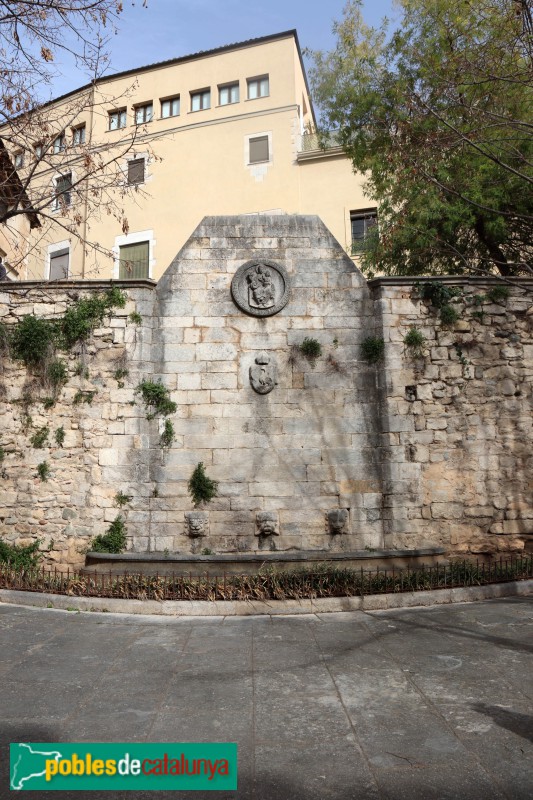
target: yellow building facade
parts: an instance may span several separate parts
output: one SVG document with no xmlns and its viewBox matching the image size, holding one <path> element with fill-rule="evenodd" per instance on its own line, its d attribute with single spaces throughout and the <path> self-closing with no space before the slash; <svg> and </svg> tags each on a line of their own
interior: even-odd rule
<svg viewBox="0 0 533 800">
<path fill-rule="evenodd" d="M 45 211 L 46 225 L 31 235 L 26 259 L 18 274 L 23 279 L 159 278 L 204 216 L 247 214 L 317 214 L 345 249 L 351 252 L 354 220 L 374 213 L 362 190 L 362 181 L 340 148 L 319 149 L 315 138 L 312 106 L 296 31 L 290 31 L 160 63 L 101 79 L 94 85 L 66 95 L 48 106 L 51 115 L 65 127 L 57 127 L 47 145 L 49 156 L 41 161 L 31 180 L 55 200 Z M 87 157 L 112 162 L 101 180 L 110 182 L 103 200 L 91 203 L 91 189 L 80 180 Z M 30 169 L 31 153 L 15 154 L 22 175 Z"/>
</svg>

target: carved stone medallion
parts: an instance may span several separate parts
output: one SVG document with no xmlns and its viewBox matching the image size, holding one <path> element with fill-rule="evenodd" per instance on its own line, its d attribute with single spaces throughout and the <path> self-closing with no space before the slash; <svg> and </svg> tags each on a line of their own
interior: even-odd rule
<svg viewBox="0 0 533 800">
<path fill-rule="evenodd" d="M 206 511 L 193 511 L 185 513 L 186 525 L 186 532 L 190 538 L 197 538 L 207 536 L 209 532 L 209 513 Z"/>
<path fill-rule="evenodd" d="M 288 303 L 290 286 L 288 273 L 283 266 L 274 262 L 265 260 L 251 260 L 240 266 L 233 278 L 231 285 L 231 291 L 234 302 L 242 311 L 257 317 L 264 317 L 276 314 Z"/>
<path fill-rule="evenodd" d="M 261 352 L 255 360 L 255 365 L 250 367 L 249 373 L 251 386 L 258 394 L 267 394 L 272 391 L 277 384 L 277 369 L 275 363 L 265 352 Z"/>
</svg>

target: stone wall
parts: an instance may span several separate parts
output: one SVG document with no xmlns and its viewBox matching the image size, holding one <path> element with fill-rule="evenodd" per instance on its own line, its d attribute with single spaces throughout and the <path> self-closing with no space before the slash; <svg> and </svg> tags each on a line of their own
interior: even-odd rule
<svg viewBox="0 0 533 800">
<path fill-rule="evenodd" d="M 462 292 L 451 302 L 460 317 L 456 323 L 448 326 L 441 324 L 438 311 L 420 300 L 412 281 L 404 279 L 382 279 L 371 282 L 376 317 L 380 316 L 385 342 L 385 361 L 379 372 L 382 414 L 384 502 L 384 536 L 386 547 L 413 547 L 425 542 L 444 546 L 454 553 L 504 553 L 533 547 L 533 459 L 532 442 L 533 314 L 533 280 L 520 280 L 521 287 L 509 285 L 510 297 L 494 303 L 489 296 L 499 281 L 439 279 L 442 285 L 458 285 Z M 404 337 L 414 325 L 427 339 L 420 357 L 404 344 Z"/>
<path fill-rule="evenodd" d="M 2 470 L 0 497 L 0 534 L 10 542 L 26 543 L 40 537 L 49 564 L 80 565 L 93 536 L 103 533 L 119 513 L 126 519 L 129 548 L 141 552 L 220 552 L 309 549 L 331 551 L 440 545 L 455 553 L 502 553 L 523 548 L 532 532 L 531 378 L 533 373 L 531 292 L 512 285 L 510 298 L 494 304 L 485 296 L 490 287 L 477 281 L 464 282 L 454 304 L 461 316 L 455 324 L 443 327 L 435 310 L 418 298 L 416 288 L 406 279 L 381 279 L 368 284 L 317 217 L 269 217 L 205 218 L 157 285 L 141 282 L 120 284 L 129 299 L 87 342 L 64 355 L 70 375 L 54 406 L 46 409 L 47 391 L 19 364 L 3 354 L 0 379 Z M 109 287 L 109 283 L 10 284 L 0 290 L 0 318 L 7 328 L 28 313 L 53 319 L 78 297 Z M 272 316 L 257 317 L 240 309 L 231 296 L 231 282 L 239 267 L 250 259 L 284 266 L 290 285 L 288 304 Z M 163 416 L 151 418 L 135 389 L 142 380 L 162 381 L 178 409 L 169 417 L 176 437 L 170 447 L 162 447 Z M 190 527 L 188 515 L 194 508 L 186 484 L 199 461 L 219 486 L 218 495 Z M 369 336 L 385 339 L 385 358 L 374 366 L 361 359 L 361 342 Z M 275 365 L 278 383 L 264 395 L 252 388 L 249 369 L 269 374 Z M 413 325 L 423 333 L 426 343 L 418 356 L 403 342 Z M 298 347 L 306 337 L 320 341 L 323 353 L 313 361 L 306 358 Z M 31 436 L 48 425 L 49 437 L 44 448 L 32 447 Z M 37 465 L 45 460 L 50 466 L 49 480 L 37 478 Z M 63 446 L 56 445 L 53 434 L 60 426 L 66 431 Z M 113 498 L 120 492 L 132 499 L 121 509 Z M 91 403 L 74 403 L 80 394 L 94 393 Z M 141 325 L 129 316 L 133 311 L 141 315 Z"/>
<path fill-rule="evenodd" d="M 139 484 L 135 491 L 135 506 L 148 502 L 142 495 L 147 478 L 147 467 L 143 467 L 145 442 L 138 434 L 137 419 L 142 412 L 135 400 L 133 389 L 149 366 L 154 287 L 140 283 L 127 286 L 128 301 L 124 309 L 117 309 L 103 327 L 95 329 L 88 342 L 60 355 L 67 365 L 69 377 L 54 406 L 46 408 L 52 391 L 18 362 L 11 360 L 4 348 L 0 354 L 0 445 L 3 455 L 0 465 L 0 535 L 9 543 L 28 544 L 38 538 L 45 553 L 46 562 L 62 567 L 82 564 L 89 544 L 95 535 L 103 533 L 119 512 L 113 500 L 118 491 L 128 490 L 130 484 L 118 483 L 111 464 L 121 452 L 128 452 Z M 56 320 L 78 299 L 109 289 L 109 283 L 36 284 L 28 283 L 0 284 L 0 320 L 7 329 L 27 314 Z M 50 428 L 45 447 L 36 448 L 31 445 L 31 438 L 44 427 Z M 47 481 L 41 481 L 37 473 L 38 464 L 46 462 L 51 472 Z M 135 311 L 142 315 L 143 324 L 138 326 L 129 321 L 129 315 Z M 56 443 L 55 433 L 61 427 L 65 435 L 62 447 Z M 118 371 L 126 369 L 129 374 L 117 380 Z"/>
<path fill-rule="evenodd" d="M 174 447 L 158 459 L 154 454 L 152 477 L 161 499 L 156 525 L 135 546 L 143 549 L 184 551 L 192 546 L 183 527 L 183 514 L 192 508 L 186 484 L 196 464 L 203 461 L 208 475 L 219 483 L 219 497 L 209 505 L 209 538 L 194 544 L 220 552 L 253 550 L 262 546 L 280 549 L 351 549 L 382 546 L 380 466 L 378 460 L 377 398 L 374 368 L 359 363 L 360 343 L 374 327 L 373 307 L 364 278 L 317 217 L 278 217 L 206 218 L 158 283 L 156 313 L 159 326 L 154 332 L 155 375 L 171 390 L 179 409 Z M 290 297 L 286 306 L 273 316 L 257 317 L 243 312 L 232 299 L 231 282 L 238 268 L 252 258 L 284 265 L 290 284 Z M 277 386 L 267 395 L 253 390 L 249 375 L 263 352 L 277 369 Z M 343 534 L 331 535 L 326 518 L 327 512 L 341 509 L 349 512 Z M 298 347 L 308 337 L 320 342 L 323 355 L 313 361 L 304 357 Z M 261 512 L 273 512 L 277 535 L 258 537 Z"/>
</svg>

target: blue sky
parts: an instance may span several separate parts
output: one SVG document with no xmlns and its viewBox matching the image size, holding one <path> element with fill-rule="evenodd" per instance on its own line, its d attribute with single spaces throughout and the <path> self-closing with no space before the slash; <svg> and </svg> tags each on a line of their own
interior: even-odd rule
<svg viewBox="0 0 533 800">
<path fill-rule="evenodd" d="M 302 48 L 327 49 L 333 47 L 332 25 L 334 20 L 341 18 L 345 0 L 148 0 L 148 7 L 144 8 L 141 0 L 125 0 L 118 33 L 112 36 L 110 42 L 111 62 L 109 72 L 117 72 L 248 39 L 296 28 Z M 54 81 L 53 92 L 56 96 L 84 84 L 87 78 L 66 64 L 60 64 L 62 75 Z M 364 0 L 365 21 L 377 25 L 384 15 L 393 16 L 392 0 Z"/>
</svg>

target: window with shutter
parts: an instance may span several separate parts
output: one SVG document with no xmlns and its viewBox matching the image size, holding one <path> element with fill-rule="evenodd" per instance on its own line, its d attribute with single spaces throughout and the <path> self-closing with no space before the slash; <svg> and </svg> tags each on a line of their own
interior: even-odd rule
<svg viewBox="0 0 533 800">
<path fill-rule="evenodd" d="M 69 274 L 69 249 L 68 248 L 54 252 L 50 256 L 50 262 L 49 279 L 50 281 L 67 279 Z"/>
<path fill-rule="evenodd" d="M 121 246 L 119 249 L 119 257 L 120 261 L 119 272 L 119 279 L 141 279 L 149 277 L 149 242 L 139 242 L 141 243 Z"/>
<path fill-rule="evenodd" d="M 128 161 L 128 184 L 133 185 L 145 183 L 145 158 L 136 158 Z"/>
<path fill-rule="evenodd" d="M 256 137 L 249 139 L 249 163 L 251 164 L 269 161 L 269 144 L 268 135 Z"/>
</svg>

